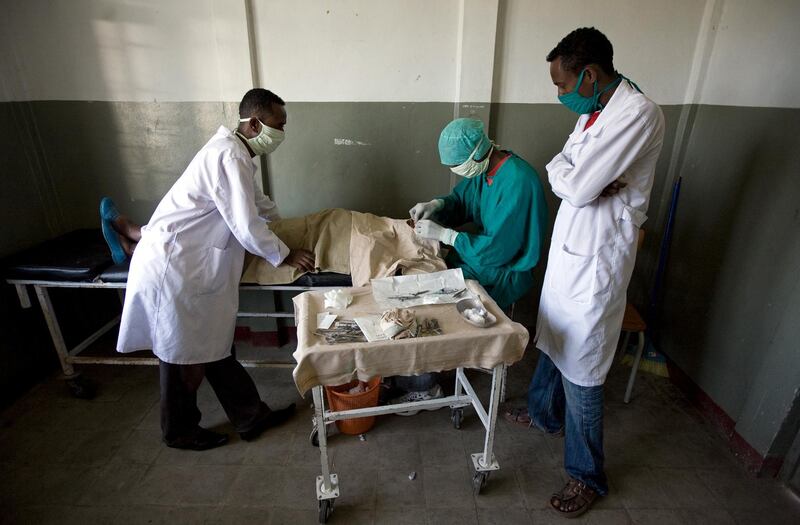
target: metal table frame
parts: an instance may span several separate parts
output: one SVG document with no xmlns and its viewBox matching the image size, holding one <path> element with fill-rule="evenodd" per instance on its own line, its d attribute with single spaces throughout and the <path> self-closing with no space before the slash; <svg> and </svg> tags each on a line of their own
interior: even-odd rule
<svg viewBox="0 0 800 525">
<path fill-rule="evenodd" d="M 104 356 L 81 356 L 80 353 L 120 322 L 119 314 L 71 349 L 67 346 L 48 290 L 52 288 L 93 289 L 117 289 L 122 303 L 126 282 L 106 282 L 98 280 L 84 282 L 54 281 L 26 279 L 8 279 L 7 283 L 14 285 L 22 308 L 27 309 L 32 305 L 27 286 L 32 286 L 43 314 L 66 381 L 75 394 L 80 397 L 76 392 L 80 385 L 72 383 L 80 377 L 73 365 L 84 364 L 129 365 L 158 365 L 158 359 L 154 357 Z M 268 291 L 272 293 L 282 291 L 299 292 L 311 290 L 325 290 L 331 287 L 314 287 L 291 285 L 266 285 L 242 284 L 239 289 L 245 291 Z M 274 318 L 279 319 L 294 318 L 294 312 L 240 312 L 236 316 L 240 318 Z M 249 359 L 241 361 L 244 366 L 267 368 L 295 368 L 293 363 Z"/>
<path fill-rule="evenodd" d="M 332 512 L 334 500 L 340 495 L 338 475 L 331 472 L 327 441 L 327 433 L 319 430 L 336 421 L 364 417 L 392 414 L 409 410 L 426 409 L 451 408 L 451 419 L 455 428 L 460 429 L 464 406 L 472 406 L 485 429 L 484 447 L 482 452 L 470 454 L 475 472 L 473 476 L 473 491 L 477 496 L 485 486 L 490 473 L 501 468 L 493 452 L 494 448 L 496 422 L 500 402 L 504 389 L 507 368 L 504 363 L 492 368 L 492 382 L 488 410 L 484 407 L 464 372 L 464 368 L 457 368 L 454 395 L 438 399 L 342 411 L 332 411 L 325 408 L 324 386 L 319 385 L 312 388 L 314 411 L 313 422 L 319 444 L 322 475 L 316 477 L 316 491 L 319 507 L 319 523 L 326 523 Z"/>
</svg>

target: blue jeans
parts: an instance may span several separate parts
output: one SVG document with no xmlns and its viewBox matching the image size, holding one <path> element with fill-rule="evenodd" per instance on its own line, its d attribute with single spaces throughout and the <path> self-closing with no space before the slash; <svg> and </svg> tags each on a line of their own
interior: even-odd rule
<svg viewBox="0 0 800 525">
<path fill-rule="evenodd" d="M 601 495 L 606 495 L 608 491 L 607 481 L 603 468 L 604 459 L 603 446 L 603 386 L 584 387 L 573 384 L 564 378 L 547 354 L 541 352 L 537 366 L 528 391 L 528 412 L 534 424 L 544 431 L 552 433 L 557 432 L 563 428 L 565 432 L 564 463 L 565 469 L 569 476 L 583 482 Z"/>
</svg>

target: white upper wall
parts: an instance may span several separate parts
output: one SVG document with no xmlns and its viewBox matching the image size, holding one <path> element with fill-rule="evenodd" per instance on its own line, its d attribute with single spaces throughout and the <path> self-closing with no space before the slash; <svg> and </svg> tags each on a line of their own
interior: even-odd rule
<svg viewBox="0 0 800 525">
<path fill-rule="evenodd" d="M 251 87 L 249 52 L 243 0 L 55 0 L 3 1 L 1 65 L 4 71 L 12 70 L 13 80 L 5 79 L 3 85 L 3 100 L 211 101 L 239 100 L 245 90 Z"/>
<path fill-rule="evenodd" d="M 615 65 L 660 104 L 699 103 L 775 107 L 800 107 L 800 76 L 794 62 L 800 43 L 800 33 L 794 28 L 800 17 L 800 2 L 793 0 L 611 0 L 605 2 L 548 0 L 71 0 L 0 0 L 0 100 L 218 101 L 237 101 L 253 84 L 246 6 L 251 4 L 255 65 L 257 80 L 290 101 L 406 101 L 556 103 L 544 56 L 560 39 L 577 26 L 595 26 L 607 34 L 615 48 Z M 704 13 L 720 13 L 699 35 Z"/>
<path fill-rule="evenodd" d="M 493 102 L 516 103 L 557 103 L 556 90 L 550 79 L 546 55 L 569 32 L 579 27 L 596 27 L 608 37 L 614 47 L 614 62 L 616 69 L 637 83 L 646 94 L 659 104 L 683 104 L 694 51 L 705 2 L 698 0 L 645 1 L 641 0 L 613 0 L 609 2 L 566 2 L 562 0 L 507 0 L 499 23 L 502 33 L 498 35 Z"/>
<path fill-rule="evenodd" d="M 356 0 L 318 1 L 270 0 L 253 3 L 256 47 L 260 83 L 290 101 L 452 101 L 455 95 L 459 0 Z"/>
<path fill-rule="evenodd" d="M 800 3 L 796 0 L 725 0 L 722 7 L 722 13 L 700 99 L 703 104 L 768 107 L 800 107 L 800 71 L 797 64 L 800 47 L 800 32 L 797 27 L 800 20 Z"/>
</svg>

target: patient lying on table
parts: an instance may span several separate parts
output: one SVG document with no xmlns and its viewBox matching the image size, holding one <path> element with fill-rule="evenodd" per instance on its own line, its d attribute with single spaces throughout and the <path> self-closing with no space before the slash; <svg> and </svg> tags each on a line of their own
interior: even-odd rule
<svg viewBox="0 0 800 525">
<path fill-rule="evenodd" d="M 293 252 L 307 254 L 300 268 L 287 264 L 274 267 L 263 259 L 247 254 L 241 282 L 267 285 L 290 284 L 307 272 L 323 271 L 350 275 L 354 286 L 366 286 L 371 278 L 385 277 L 397 274 L 427 273 L 444 270 L 446 266 L 441 256 L 439 242 L 419 238 L 405 221 L 342 209 L 330 209 L 298 218 L 280 219 L 270 222 L 269 227 Z M 141 238 L 141 226 L 120 213 L 108 197 L 101 201 L 100 212 L 104 235 L 117 265 L 131 256 Z"/>
</svg>

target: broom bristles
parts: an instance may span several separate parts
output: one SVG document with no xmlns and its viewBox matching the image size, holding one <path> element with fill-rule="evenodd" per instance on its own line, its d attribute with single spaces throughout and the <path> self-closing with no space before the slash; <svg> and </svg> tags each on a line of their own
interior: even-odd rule
<svg viewBox="0 0 800 525">
<path fill-rule="evenodd" d="M 669 378 L 668 368 L 665 357 L 651 346 L 650 346 L 644 350 L 640 360 L 638 370 L 650 373 L 662 377 Z M 627 366 L 632 366 L 635 358 L 636 346 L 629 346 L 622 360 L 623 364 Z"/>
</svg>

